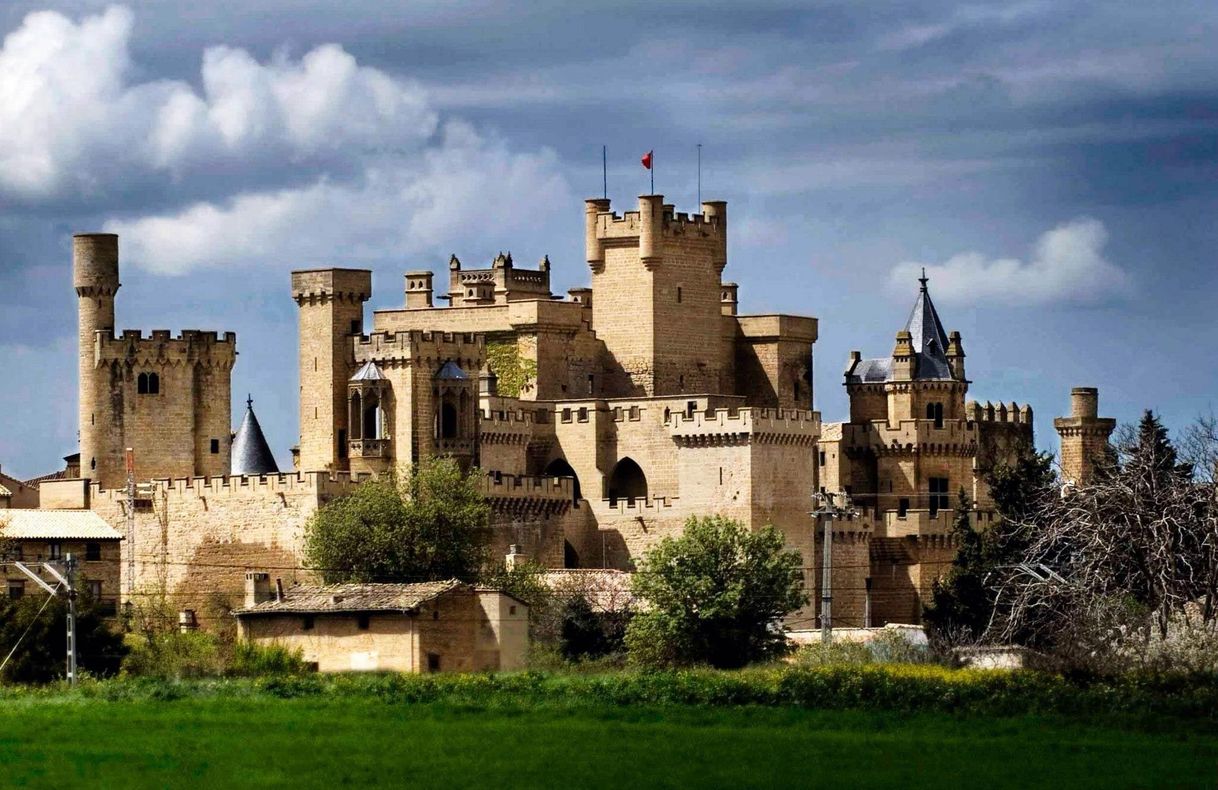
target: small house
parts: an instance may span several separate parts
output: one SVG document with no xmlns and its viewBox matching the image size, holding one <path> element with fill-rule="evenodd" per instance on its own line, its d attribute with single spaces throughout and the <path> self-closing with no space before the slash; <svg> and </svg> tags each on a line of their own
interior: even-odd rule
<svg viewBox="0 0 1218 790">
<path fill-rule="evenodd" d="M 87 510 L 2 509 L 0 513 L 0 579 L 4 584 L 3 593 L 14 600 L 38 589 L 12 563 L 17 560 L 31 566 L 46 562 L 63 562 L 70 553 L 75 561 L 76 587 L 101 607 L 102 613 L 110 617 L 116 614 L 121 574 L 120 543 L 122 535 L 95 513 Z M 49 575 L 42 574 L 49 582 L 56 583 Z"/>
<path fill-rule="evenodd" d="M 504 592 L 479 587 L 456 580 L 409 584 L 384 583 L 316 585 L 296 585 L 286 588 L 263 572 L 247 572 L 245 606 L 235 612 L 240 638 L 253 643 L 299 649 L 308 665 L 321 672 L 361 671 L 450 672 L 523 669 L 529 644 L 527 604 Z"/>
</svg>

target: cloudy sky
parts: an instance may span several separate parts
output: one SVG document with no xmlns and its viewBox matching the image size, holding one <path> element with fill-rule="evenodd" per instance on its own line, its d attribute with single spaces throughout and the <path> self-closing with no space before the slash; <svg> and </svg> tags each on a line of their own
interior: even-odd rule
<svg viewBox="0 0 1218 790">
<path fill-rule="evenodd" d="M 1103 413 L 1128 421 L 1152 406 L 1176 429 L 1218 402 L 1218 4 L 1077 2 L 562 3 L 221 0 L 199 3 L 6 0 L 0 13 L 0 466 L 22 477 L 45 473 L 76 448 L 75 298 L 70 284 L 70 235 L 101 229 L 122 234 L 119 328 L 226 329 L 238 332 L 234 416 L 249 392 L 282 466 L 297 438 L 295 309 L 288 288 L 292 268 L 331 265 L 373 268 L 376 308 L 400 305 L 403 270 L 441 267 L 451 252 L 474 266 L 507 249 L 522 263 L 550 255 L 559 293 L 589 280 L 582 252 L 582 199 L 601 192 L 601 144 L 609 148 L 609 190 L 617 208 L 629 208 L 648 185 L 637 156 L 655 149 L 658 189 L 684 210 L 696 208 L 696 144 L 703 143 L 703 196 L 730 201 L 732 224 L 728 276 L 741 284 L 742 311 L 807 313 L 821 318 L 816 399 L 827 421 L 847 414 L 840 373 L 851 349 L 885 356 L 912 303 L 922 265 L 946 325 L 963 333 L 974 398 L 1032 403 L 1041 447 L 1056 449 L 1050 418 L 1067 408 L 1070 386 L 1099 386 Z"/>
</svg>

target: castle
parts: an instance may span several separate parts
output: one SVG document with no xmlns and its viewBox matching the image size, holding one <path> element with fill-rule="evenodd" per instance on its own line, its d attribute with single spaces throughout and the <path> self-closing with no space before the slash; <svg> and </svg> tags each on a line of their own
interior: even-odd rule
<svg viewBox="0 0 1218 790">
<path fill-rule="evenodd" d="M 856 506 L 855 516 L 836 525 L 832 548 L 835 625 L 918 621 L 921 602 L 954 553 L 950 530 L 957 489 L 967 491 L 980 529 L 994 517 L 982 474 L 1032 441 L 1030 407 L 967 403 L 962 339 L 945 333 L 925 281 L 890 357 L 865 360 L 855 352 L 845 375 L 851 420 L 824 426 L 812 406 L 812 361 L 818 321 L 801 315 L 739 315 L 737 285 L 722 279 L 727 262 L 727 204 L 706 201 L 695 214 L 679 213 L 659 195 L 643 195 L 636 210 L 616 213 L 604 198 L 585 202 L 585 249 L 592 284 L 556 298 L 550 291 L 550 260 L 527 270 L 502 253 L 485 269 L 471 269 L 451 257 L 446 294 L 435 295 L 432 271 L 406 272 L 403 308 L 365 312 L 372 288 L 371 271 L 335 268 L 292 272 L 291 294 L 299 309 L 300 437 L 292 473 L 278 474 L 250 408 L 233 451 L 230 373 L 236 356 L 234 335 L 192 331 L 115 334 L 115 295 L 119 287 L 117 237 L 95 234 L 74 237 L 74 270 L 80 325 L 80 478 L 43 483 L 43 507 L 90 507 L 124 535 L 124 595 L 158 588 L 205 618 L 241 600 L 246 569 L 271 569 L 288 584 L 311 575 L 300 567 L 304 525 L 311 513 L 361 479 L 443 454 L 480 470 L 493 515 L 494 552 L 523 554 L 555 568 L 631 568 L 641 552 L 666 536 L 679 535 L 688 517 L 719 513 L 755 528 L 772 523 L 801 554 L 811 603 L 788 620 L 790 628 L 815 628 L 823 547 L 810 511 L 815 490 L 848 491 Z M 137 491 L 128 492 L 124 449 L 133 449 Z M 1094 411 L 1076 441 L 1094 443 Z M 1069 457 L 1084 459 L 1090 443 Z"/>
</svg>

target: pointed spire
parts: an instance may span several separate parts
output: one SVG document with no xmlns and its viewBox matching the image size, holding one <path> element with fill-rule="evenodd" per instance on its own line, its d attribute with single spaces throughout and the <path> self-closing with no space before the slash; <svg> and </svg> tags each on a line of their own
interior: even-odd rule
<svg viewBox="0 0 1218 790">
<path fill-rule="evenodd" d="M 926 271 L 925 267 L 922 267 L 921 272 L 921 277 L 918 279 L 921 285 L 920 289 L 922 293 L 927 293 L 927 284 L 929 279 L 926 275 Z"/>
<path fill-rule="evenodd" d="M 233 439 L 230 469 L 231 475 L 248 475 L 279 474 L 279 469 L 252 407 L 252 396 L 247 395 L 247 411 L 238 430 Z"/>
<path fill-rule="evenodd" d="M 905 327 L 910 334 L 913 350 L 916 356 L 916 379 L 948 379 L 952 378 L 947 356 L 949 339 L 930 297 L 927 285 L 928 281 L 923 268 L 918 296 Z"/>
</svg>

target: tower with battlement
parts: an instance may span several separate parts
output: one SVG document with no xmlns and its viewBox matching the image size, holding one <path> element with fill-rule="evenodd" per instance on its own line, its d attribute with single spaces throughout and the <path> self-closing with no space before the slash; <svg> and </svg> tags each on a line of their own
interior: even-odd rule
<svg viewBox="0 0 1218 790">
<path fill-rule="evenodd" d="M 1071 413 L 1069 417 L 1059 417 L 1054 420 L 1054 426 L 1061 439 L 1061 469 L 1064 480 L 1077 485 L 1086 485 L 1093 476 L 1095 468 L 1111 451 L 1109 444 L 1110 437 L 1116 425 L 1115 419 L 1098 417 L 1098 388 L 1078 387 L 1071 390 Z"/>
<path fill-rule="evenodd" d="M 300 431 L 299 468 L 306 471 L 339 471 L 349 469 L 348 448 L 350 436 L 347 383 L 356 370 L 352 342 L 363 333 L 363 305 L 372 295 L 371 272 L 366 270 L 333 268 L 329 269 L 294 271 L 291 276 L 291 294 L 299 308 Z"/>
<path fill-rule="evenodd" d="M 167 330 L 154 330 L 149 337 L 134 329 L 115 336 L 115 300 L 119 285 L 118 237 L 111 234 L 83 234 L 73 237 L 73 280 L 78 299 L 80 474 L 107 488 L 125 486 L 125 449 L 133 449 L 138 479 L 227 474 L 230 465 L 231 421 L 230 380 L 237 353 L 235 334 L 185 330 L 175 337 Z"/>
<path fill-rule="evenodd" d="M 640 195 L 637 209 L 617 216 L 606 199 L 586 200 L 586 258 L 592 274 L 592 289 L 596 296 L 592 308 L 593 325 L 606 348 L 606 394 L 617 396 L 655 396 L 688 393 L 713 393 L 731 389 L 735 338 L 725 333 L 722 317 L 722 273 L 727 263 L 727 211 L 725 202 L 704 202 L 700 214 L 679 213 L 659 195 Z"/>
<path fill-rule="evenodd" d="M 982 530 L 996 518 L 985 475 L 998 464 L 1012 461 L 1033 445 L 1032 409 L 1015 403 L 994 405 L 965 401 L 970 382 L 966 377 L 961 333 L 946 331 L 930 296 L 927 279 L 924 275 L 907 324 L 897 332 L 890 356 L 865 360 L 859 352 L 852 352 L 844 376 L 850 404 L 850 421 L 826 426 L 816 452 L 822 488 L 849 493 L 861 513 L 856 519 L 870 535 L 870 574 L 866 582 L 874 593 L 873 622 L 920 622 L 922 607 L 937 577 L 947 570 L 955 553 L 952 532 L 961 490 L 968 496 L 971 522 Z"/>
</svg>

